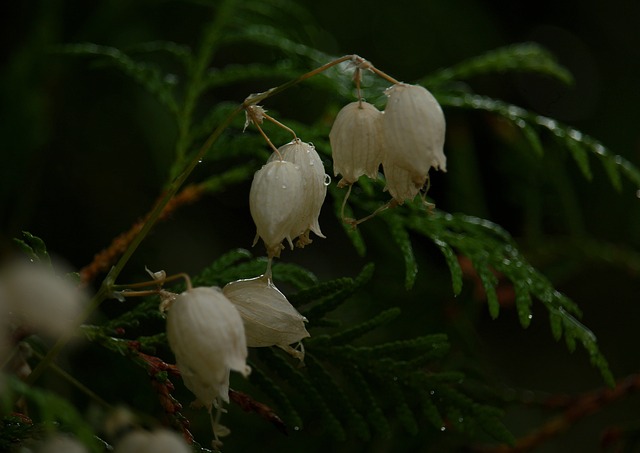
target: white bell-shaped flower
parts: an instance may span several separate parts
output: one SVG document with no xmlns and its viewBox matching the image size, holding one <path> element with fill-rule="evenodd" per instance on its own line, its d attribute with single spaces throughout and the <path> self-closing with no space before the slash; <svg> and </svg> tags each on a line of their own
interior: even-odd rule
<svg viewBox="0 0 640 453">
<path fill-rule="evenodd" d="M 303 234 L 297 244 L 302 247 L 311 242 L 308 236 L 310 230 L 320 237 L 325 238 L 320 229 L 319 222 L 320 211 L 326 196 L 328 175 L 326 175 L 323 163 L 314 146 L 299 139 L 296 139 L 278 148 L 279 155 L 273 152 L 268 162 L 274 162 L 281 158 L 285 161 L 295 164 L 300 170 L 303 179 L 304 207 L 302 214 L 298 219 L 296 230 L 302 230 Z"/>
<path fill-rule="evenodd" d="M 426 181 L 430 167 L 446 171 L 446 157 L 443 151 L 446 125 L 445 120 L 441 107 L 431 93 L 422 86 L 398 83 L 386 90 L 388 101 L 384 113 L 382 123 L 382 135 L 384 144 L 383 165 L 385 176 L 389 172 L 389 168 L 405 170 L 408 180 L 401 184 L 404 187 L 409 187 L 411 181 L 414 186 L 421 187 Z M 407 198 L 395 198 L 401 203 Z"/>
<path fill-rule="evenodd" d="M 115 445 L 114 453 L 188 453 L 192 451 L 190 447 L 180 435 L 172 431 L 165 429 L 158 429 L 152 432 L 140 430 L 136 430 L 129 433 L 120 441 Z"/>
<path fill-rule="evenodd" d="M 56 275 L 51 267 L 39 262 L 30 262 L 18 260 L 6 264 L 0 272 L 0 297 L 5 300 L 0 304 L 10 313 L 13 322 L 36 332 L 55 337 L 61 335 L 74 328 L 83 307 L 89 299 L 87 293 L 79 288 L 71 279 Z"/>
<path fill-rule="evenodd" d="M 382 161 L 382 151 L 381 122 L 383 115 L 375 106 L 363 101 L 350 103 L 342 108 L 336 117 L 329 135 L 332 151 L 334 171 L 336 177 L 339 173 L 344 177 L 338 184 L 339 188 L 356 182 L 360 176 L 365 175 L 373 179 L 377 179 L 379 167 Z"/>
<path fill-rule="evenodd" d="M 247 346 L 254 347 L 278 346 L 291 353 L 293 349 L 289 345 L 296 343 L 305 338 L 310 336 L 305 327 L 306 318 L 299 313 L 273 283 L 266 274 L 255 278 L 240 280 L 229 283 L 223 289 L 223 293 L 237 308 L 244 322 Z"/>
<path fill-rule="evenodd" d="M 250 211 L 257 228 L 256 242 L 259 236 L 264 242 L 269 256 L 279 256 L 282 246 L 282 242 L 285 238 L 293 249 L 292 239 L 304 233 L 303 222 L 307 208 L 304 190 L 304 181 L 302 173 L 297 165 L 289 161 L 273 160 L 265 165 L 255 173 L 250 192 Z"/>
<path fill-rule="evenodd" d="M 167 317 L 167 333 L 169 344 L 176 357 L 177 366 L 188 389 L 192 391 L 200 402 L 210 410 L 212 406 L 219 407 L 219 401 L 229 402 L 228 390 L 230 369 L 247 376 L 251 369 L 246 365 L 247 349 L 243 322 L 237 309 L 223 294 L 218 288 L 204 287 L 196 287 L 179 294 L 171 305 Z"/>
</svg>

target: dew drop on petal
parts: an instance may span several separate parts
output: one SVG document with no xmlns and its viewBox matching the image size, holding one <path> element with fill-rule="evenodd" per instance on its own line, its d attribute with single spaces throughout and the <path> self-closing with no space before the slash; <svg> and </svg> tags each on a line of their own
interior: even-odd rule
<svg viewBox="0 0 640 453">
<path fill-rule="evenodd" d="M 324 185 L 327 186 L 331 183 L 331 177 L 327 174 L 325 174 Z"/>
<path fill-rule="evenodd" d="M 282 189 L 286 189 L 287 187 L 284 183 L 282 186 Z"/>
</svg>

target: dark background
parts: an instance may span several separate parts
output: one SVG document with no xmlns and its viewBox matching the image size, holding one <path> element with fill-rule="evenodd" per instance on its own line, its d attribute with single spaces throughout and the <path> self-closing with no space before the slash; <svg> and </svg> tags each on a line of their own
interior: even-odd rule
<svg viewBox="0 0 640 453">
<path fill-rule="evenodd" d="M 9 240 L 25 230 L 42 237 L 52 251 L 78 268 L 88 263 L 95 254 L 148 210 L 165 180 L 176 133 L 168 115 L 134 82 L 112 68 L 102 68 L 91 60 L 51 54 L 51 44 L 89 42 L 119 47 L 160 39 L 196 46 L 206 16 L 202 4 L 172 1 L 40 1 L 4 2 L 0 8 L 2 44 L 0 91 L 0 238 L 3 251 L 9 250 Z M 498 47 L 531 40 L 548 48 L 575 76 L 575 86 L 568 88 L 546 78 L 512 74 L 480 77 L 468 82 L 477 92 L 505 100 L 559 120 L 601 140 L 607 147 L 636 164 L 640 161 L 640 129 L 638 125 L 640 58 L 640 3 L 633 1 L 516 2 L 459 0 L 347 2 L 330 0 L 298 3 L 308 14 L 283 9 L 281 17 L 272 17 L 272 25 L 286 28 L 303 42 L 334 55 L 357 53 L 400 80 L 410 82 L 435 70 Z M 543 236 L 530 241 L 515 177 L 529 161 L 514 157 L 491 117 L 445 110 L 449 125 L 448 143 L 469 143 L 476 166 L 468 188 L 456 174 L 456 157 L 450 155 L 449 174 L 435 177 L 438 208 L 482 216 L 500 223 L 523 242 L 524 251 L 585 311 L 584 323 L 594 330 L 617 378 L 639 371 L 637 344 L 639 268 L 634 254 L 640 244 L 640 222 L 636 188 L 625 182 L 621 193 L 615 192 L 600 166 L 593 162 L 594 180 L 587 183 L 569 159 L 562 163 L 563 187 L 544 180 L 555 170 L 553 156 L 530 167 L 542 199 Z M 551 339 L 543 311 L 534 312 L 534 323 L 526 332 L 519 327 L 515 313 L 506 309 L 496 322 L 480 309 L 473 332 L 476 344 L 472 349 L 497 381 L 516 388 L 577 394 L 603 385 L 581 349 L 572 355 Z M 144 265 L 173 272 L 196 272 L 228 248 L 250 247 L 254 232 L 246 200 L 248 184 L 181 210 L 170 221 L 158 226 L 129 265 L 124 276 L 137 277 Z M 287 255 L 287 259 L 307 265 L 323 279 L 355 274 L 363 262 L 349 247 L 336 221 L 325 211 L 323 225 L 328 237 L 321 246 Z M 628 398 L 577 424 L 571 431 L 538 451 L 599 451 L 598 442 L 605 427 L 628 423 L 638 416 L 638 398 Z M 443 311 L 453 303 L 448 278 L 429 243 L 416 242 L 421 271 L 416 289 L 397 298 L 399 306 L 410 309 L 437 296 Z M 591 238 L 617 247 L 629 254 L 621 260 L 589 260 L 549 246 L 562 237 Z M 278 109 L 297 119 L 316 120 L 324 105 L 301 89 L 293 100 L 279 100 Z M 520 436 L 545 419 L 541 413 L 516 409 L 508 412 L 507 424 Z M 270 58 L 260 48 L 221 52 L 216 64 Z M 378 287 L 386 293 L 403 291 L 401 269 L 378 277 Z M 228 99 L 240 100 L 263 85 L 227 92 Z M 365 231 L 372 241 L 385 243 L 373 222 Z M 438 320 L 406 320 L 438 332 Z M 472 203 L 463 196 L 471 190 L 483 195 L 484 203 Z M 569 206 L 558 201 L 560 186 L 571 192 Z M 398 260 L 387 246 L 374 260 Z M 470 281 L 464 295 L 473 300 Z"/>
</svg>

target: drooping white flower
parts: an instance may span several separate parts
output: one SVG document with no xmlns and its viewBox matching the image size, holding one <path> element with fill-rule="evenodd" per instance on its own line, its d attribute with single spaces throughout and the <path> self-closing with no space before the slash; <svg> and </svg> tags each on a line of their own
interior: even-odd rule
<svg viewBox="0 0 640 453">
<path fill-rule="evenodd" d="M 421 187 L 425 184 L 429 169 L 434 168 L 446 171 L 446 157 L 443 151 L 446 125 L 445 120 L 441 107 L 431 93 L 422 86 L 398 83 L 386 90 L 388 101 L 384 113 L 382 123 L 382 135 L 385 149 L 383 155 L 383 167 L 386 175 L 390 168 L 405 170 L 407 180 L 399 185 L 409 188 L 410 182 L 417 187 Z M 398 198 L 394 196 L 399 202 L 403 202 L 406 198 Z M 395 172 L 397 177 L 401 172 Z M 397 193 L 405 192 L 396 190 Z"/>
<path fill-rule="evenodd" d="M 247 376 L 251 369 L 246 365 L 247 349 L 243 323 L 237 309 L 223 294 L 218 288 L 204 287 L 196 287 L 179 294 L 170 307 L 167 317 L 167 333 L 169 344 L 176 357 L 177 365 L 187 388 L 193 392 L 201 403 L 210 411 L 212 406 L 220 407 L 220 401 L 229 402 L 228 390 L 230 369 Z"/>
<path fill-rule="evenodd" d="M 250 211 L 257 229 L 256 242 L 259 236 L 264 242 L 269 256 L 279 256 L 282 247 L 282 242 L 285 238 L 293 249 L 292 239 L 304 233 L 302 225 L 305 211 L 304 180 L 299 167 L 293 163 L 286 161 L 275 160 L 268 163 L 255 173 L 250 192 Z"/>
<path fill-rule="evenodd" d="M 14 322 L 36 332 L 52 336 L 58 336 L 78 326 L 73 324 L 78 320 L 81 310 L 88 299 L 88 295 L 69 279 L 56 275 L 51 267 L 39 262 L 29 262 L 17 260 L 5 265 L 0 272 L 0 284 L 4 300 L 3 307 L 11 313 Z"/>
<path fill-rule="evenodd" d="M 237 308 L 244 322 L 247 346 L 254 347 L 278 346 L 295 356 L 302 358 L 300 352 L 293 349 L 290 345 L 310 336 L 305 327 L 306 318 L 299 313 L 273 283 L 266 274 L 255 278 L 240 280 L 229 283 L 223 288 L 223 292 L 227 297 Z"/>
<path fill-rule="evenodd" d="M 115 445 L 114 453 L 188 453 L 192 451 L 184 439 L 178 434 L 172 431 L 165 429 L 158 429 L 152 432 L 140 430 L 136 430 L 129 433 L 119 442 Z"/>
<path fill-rule="evenodd" d="M 298 223 L 294 230 L 301 230 L 303 234 L 297 244 L 302 247 L 312 241 L 308 238 L 310 230 L 320 237 L 325 238 L 320 229 L 319 222 L 320 211 L 326 196 L 328 175 L 326 175 L 323 163 L 314 146 L 299 139 L 296 139 L 278 148 L 278 153 L 273 153 L 269 159 L 269 162 L 277 161 L 281 158 L 285 161 L 293 163 L 299 168 L 303 182 L 303 195 L 304 199 L 302 212 L 298 219 Z"/>
<path fill-rule="evenodd" d="M 381 121 L 383 114 L 375 106 L 363 101 L 351 103 L 343 107 L 336 117 L 329 135 L 332 151 L 334 171 L 335 177 L 340 173 L 343 177 L 337 187 L 341 187 L 356 182 L 360 176 L 365 175 L 373 179 L 377 178 L 383 150 L 381 132 Z"/>
</svg>

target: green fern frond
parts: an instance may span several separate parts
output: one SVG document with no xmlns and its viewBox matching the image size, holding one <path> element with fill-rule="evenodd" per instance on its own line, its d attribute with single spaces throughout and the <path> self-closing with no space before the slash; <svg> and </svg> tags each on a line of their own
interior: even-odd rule
<svg viewBox="0 0 640 453">
<path fill-rule="evenodd" d="M 207 267 L 198 275 L 192 278 L 192 283 L 196 286 L 223 286 L 232 281 L 257 277 L 265 273 L 267 266 L 267 258 L 257 258 L 242 262 L 239 261 L 252 257 L 251 253 L 243 249 L 237 249 L 223 256 Z M 273 264 L 272 269 L 273 280 L 277 283 L 288 283 L 299 289 L 306 288 L 317 283 L 317 278 L 313 273 L 302 267 L 294 264 L 278 262 Z M 224 266 L 228 260 L 233 265 Z"/>
<path fill-rule="evenodd" d="M 479 75 L 509 72 L 513 71 L 537 73 L 553 77 L 568 85 L 573 83 L 573 77 L 569 71 L 558 63 L 552 54 L 538 44 L 528 42 L 508 46 L 496 49 L 464 61 L 452 67 L 440 70 L 434 74 L 421 79 L 418 83 L 428 86 L 433 86 L 456 80 L 462 80 Z"/>
<path fill-rule="evenodd" d="M 389 215 L 388 211 L 381 216 L 389 228 L 389 232 L 391 237 L 398 247 L 403 257 L 405 264 L 405 288 L 408 290 L 412 288 L 414 284 L 418 269 L 409 235 L 403 224 L 401 218 L 395 215 Z"/>
<path fill-rule="evenodd" d="M 376 329 L 391 322 L 400 315 L 400 308 L 394 307 L 380 313 L 374 317 L 363 322 L 358 325 L 331 336 L 329 338 L 330 344 L 347 344 Z"/>
<path fill-rule="evenodd" d="M 237 42 L 247 42 L 278 49 L 288 55 L 294 55 L 304 57 L 318 64 L 322 64 L 333 59 L 333 57 L 323 52 L 298 42 L 293 41 L 280 30 L 276 28 L 266 25 L 262 25 L 250 24 L 237 31 L 228 33 L 223 39 L 223 43 L 227 44 Z"/>
<path fill-rule="evenodd" d="M 152 94 L 173 113 L 177 114 L 178 110 L 178 106 L 175 98 L 174 89 L 177 83 L 177 79 L 175 75 L 164 73 L 160 68 L 153 64 L 136 61 L 120 50 L 113 47 L 103 46 L 91 43 L 79 43 L 62 45 L 56 48 L 57 52 L 69 55 L 96 57 L 101 57 L 112 63 L 126 74 L 134 79 Z"/>
<path fill-rule="evenodd" d="M 301 429 L 303 426 L 303 421 L 299 414 L 294 407 L 286 393 L 265 373 L 261 369 L 256 363 L 250 362 L 252 370 L 249 378 L 252 383 L 266 394 L 279 408 L 281 412 L 279 415 L 290 424 Z"/>
<path fill-rule="evenodd" d="M 368 282 L 372 277 L 374 268 L 373 263 L 365 266 L 358 276 L 353 280 L 345 278 L 338 279 L 320 285 L 318 289 L 318 294 L 327 293 L 316 300 L 316 303 L 311 307 L 301 313 L 311 321 L 320 320 L 326 314 L 341 305 L 347 298 L 353 294 Z M 301 303 L 298 295 L 292 295 L 291 300 L 296 304 Z M 309 293 L 302 293 L 302 299 L 308 299 Z M 317 291 L 313 289 L 310 291 Z"/>
<path fill-rule="evenodd" d="M 285 80 L 297 78 L 300 74 L 300 70 L 294 67 L 288 62 L 282 61 L 274 65 L 257 64 L 259 63 L 243 65 L 229 65 L 219 69 L 214 69 L 208 72 L 204 81 L 205 86 L 209 88 L 215 88 L 252 80 L 279 79 Z"/>
<path fill-rule="evenodd" d="M 320 414 L 324 425 L 329 435 L 339 440 L 346 440 L 346 434 L 340 422 L 333 412 L 331 411 L 326 402 L 329 399 L 322 395 L 312 383 L 304 374 L 297 370 L 285 359 L 281 355 L 270 350 L 261 349 L 259 354 L 262 360 L 275 372 L 281 376 L 281 378 L 288 382 L 304 396 L 307 405 L 313 407 L 314 412 Z"/>
<path fill-rule="evenodd" d="M 365 414 L 371 427 L 374 428 L 379 435 L 384 438 L 390 437 L 391 431 L 387 418 L 372 390 L 368 381 L 357 367 L 353 366 L 347 366 L 340 368 L 354 388 L 358 388 L 360 397 L 364 400 L 363 404 L 366 409 Z"/>
<path fill-rule="evenodd" d="M 433 237 L 433 241 L 440 250 L 444 257 L 450 272 L 452 283 L 453 294 L 456 296 L 461 293 L 463 284 L 463 273 L 460 264 L 456 255 L 452 248 L 445 242 Z"/>
<path fill-rule="evenodd" d="M 176 57 L 186 68 L 192 57 L 192 51 L 190 47 L 170 41 L 157 40 L 143 43 L 138 43 L 127 47 L 126 51 L 131 54 L 136 53 L 147 53 L 162 52 Z"/>
<path fill-rule="evenodd" d="M 305 355 L 305 365 L 307 366 L 310 379 L 323 394 L 327 396 L 332 396 L 328 400 L 332 407 L 334 413 L 341 417 L 341 420 L 351 428 L 359 438 L 366 441 L 370 439 L 371 433 L 365 420 L 359 412 L 355 408 L 339 384 L 337 384 L 332 376 L 318 360 L 316 360 L 312 354 Z"/>
<path fill-rule="evenodd" d="M 51 265 L 51 260 L 45 243 L 41 238 L 23 230 L 22 235 L 24 239 L 14 238 L 13 239 L 14 244 L 33 261 L 41 262 L 47 265 Z"/>
<path fill-rule="evenodd" d="M 439 102 L 444 106 L 486 111 L 497 114 L 509 120 L 523 131 L 531 144 L 529 127 L 544 129 L 554 135 L 559 142 L 565 145 L 572 154 L 585 178 L 590 179 L 591 173 L 588 160 L 584 155 L 585 150 L 600 160 L 608 175 L 611 183 L 618 191 L 622 189 L 621 177 L 625 176 L 636 188 L 640 188 L 640 170 L 634 165 L 622 156 L 616 155 L 595 139 L 571 127 L 550 118 L 535 114 L 524 109 L 504 102 L 483 96 L 466 93 L 460 94 L 445 94 L 437 95 Z M 537 143 L 532 146 L 537 153 L 540 149 Z"/>
<path fill-rule="evenodd" d="M 496 278 L 494 271 L 501 273 L 515 284 L 517 309 L 522 326 L 528 326 L 531 318 L 530 301 L 532 296 L 540 300 L 549 312 L 553 336 L 558 339 L 570 329 L 570 345 L 573 338 L 578 339 L 590 355 L 592 364 L 598 368 L 605 381 L 611 385 L 613 379 L 605 358 L 599 350 L 593 333 L 573 317 L 582 315 L 575 303 L 555 289 L 547 279 L 531 266 L 519 252 L 512 238 L 503 229 L 488 221 L 467 216 L 446 214 L 436 210 L 428 216 L 418 204 L 411 205 L 414 213 L 406 219 L 407 227 L 418 233 L 446 243 L 471 260 L 484 286 L 491 315 L 497 317 L 499 310 L 499 302 L 495 293 Z"/>
</svg>

